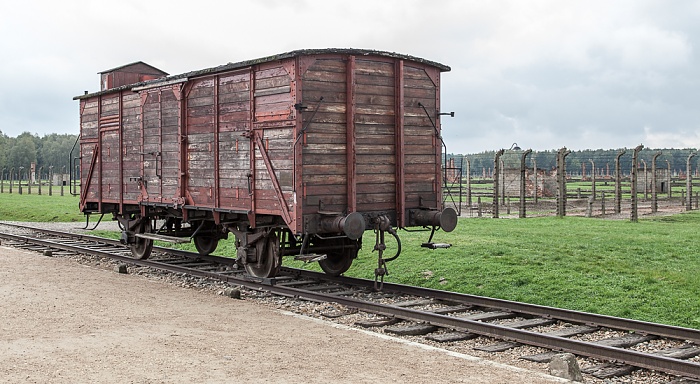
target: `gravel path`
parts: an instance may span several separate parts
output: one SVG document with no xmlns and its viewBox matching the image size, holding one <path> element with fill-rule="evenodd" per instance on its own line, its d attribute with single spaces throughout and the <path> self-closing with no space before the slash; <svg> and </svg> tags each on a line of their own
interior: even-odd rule
<svg viewBox="0 0 700 384">
<path fill-rule="evenodd" d="M 196 382 L 297 382 L 314 383 L 343 382 L 351 383 L 374 382 L 420 383 L 433 382 L 493 383 L 551 383 L 563 381 L 553 377 L 452 352 L 421 346 L 404 341 L 291 314 L 244 300 L 236 300 L 215 294 L 216 290 L 183 288 L 163 280 L 136 274 L 120 275 L 113 271 L 113 265 L 81 265 L 68 258 L 50 258 L 35 253 L 0 246 L 0 310 L 4 317 L 0 329 L 0 382 L 72 383 L 81 382 L 191 383 Z"/>
</svg>

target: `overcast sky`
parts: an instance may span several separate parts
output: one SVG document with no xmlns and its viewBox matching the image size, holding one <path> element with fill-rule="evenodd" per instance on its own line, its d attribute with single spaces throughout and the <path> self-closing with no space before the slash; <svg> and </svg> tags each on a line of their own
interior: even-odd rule
<svg viewBox="0 0 700 384">
<path fill-rule="evenodd" d="M 98 72 L 136 61 L 144 61 L 172 75 L 299 49 L 318 48 L 361 48 L 397 52 L 440 62 L 453 68 L 442 76 L 442 111 L 455 111 L 455 118 L 443 118 L 443 136 L 451 153 L 471 153 L 510 147 L 512 143 L 537 150 L 554 149 L 565 146 L 571 149 L 632 148 L 640 144 L 653 148 L 700 148 L 700 1 L 646 1 L 642 0 L 590 1 L 533 0 L 523 1 L 315 0 L 149 1 L 8 0 L 0 3 L 0 130 L 11 137 L 27 131 L 41 135 L 52 133 L 79 133 L 78 102 L 71 97 L 100 90 Z"/>
</svg>

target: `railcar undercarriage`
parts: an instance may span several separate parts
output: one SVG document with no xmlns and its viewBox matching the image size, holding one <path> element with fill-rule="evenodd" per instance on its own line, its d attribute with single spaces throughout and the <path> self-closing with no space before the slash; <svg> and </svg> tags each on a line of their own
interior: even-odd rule
<svg viewBox="0 0 700 384">
<path fill-rule="evenodd" d="M 235 236 L 236 262 L 252 276 L 260 278 L 268 278 L 276 276 L 281 266 L 283 256 L 292 256 L 306 262 L 317 262 L 325 273 L 335 276 L 341 275 L 349 269 L 362 246 L 362 236 L 367 229 L 375 232 L 375 244 L 373 250 L 378 252 L 378 267 L 375 271 L 376 280 L 380 285 L 387 273 L 386 262 L 396 259 L 401 251 L 401 243 L 389 214 L 381 213 L 338 215 L 319 215 L 306 222 L 311 223 L 304 234 L 293 234 L 281 218 L 274 216 L 257 216 L 255 226 L 251 225 L 246 214 L 231 212 L 219 214 L 218 224 L 214 217 L 214 212 L 202 210 L 188 211 L 183 215 L 183 210 L 157 206 L 141 206 L 131 208 L 128 214 L 113 213 L 113 218 L 118 221 L 122 231 L 121 242 L 130 246 L 133 257 L 137 259 L 147 259 L 151 254 L 154 241 L 177 243 L 193 242 L 198 252 L 204 256 L 215 251 L 220 240 L 227 239 L 230 233 Z M 442 211 L 424 210 L 409 213 L 414 226 L 432 227 L 433 233 L 438 227 L 448 232 L 454 229 L 457 219 L 455 210 L 448 208 Z M 398 246 L 396 254 L 385 258 L 383 254 L 386 250 L 385 237 L 387 233 L 394 238 Z M 183 216 L 189 218 L 185 222 Z"/>
</svg>

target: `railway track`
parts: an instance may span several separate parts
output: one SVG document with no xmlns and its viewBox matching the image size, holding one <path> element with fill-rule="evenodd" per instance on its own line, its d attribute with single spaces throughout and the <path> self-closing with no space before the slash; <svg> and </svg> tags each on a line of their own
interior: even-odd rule
<svg viewBox="0 0 700 384">
<path fill-rule="evenodd" d="M 358 310 L 369 315 L 356 323 L 361 327 L 381 329 L 385 332 L 403 336 L 420 336 L 437 343 L 456 343 L 481 336 L 496 339 L 478 348 L 488 352 L 497 352 L 528 345 L 542 348 L 544 352 L 522 357 L 527 360 L 543 363 L 562 351 L 568 352 L 600 362 L 582 370 L 598 378 L 608 378 L 627 374 L 639 368 L 669 374 L 669 382 L 685 383 L 700 382 L 700 330 L 677 327 L 548 307 L 390 283 L 385 283 L 382 292 L 373 291 L 374 281 L 345 277 L 333 277 L 311 271 L 283 268 L 281 276 L 271 279 L 253 278 L 237 267 L 232 259 L 155 247 L 151 259 L 139 260 L 131 259 L 129 250 L 117 241 L 85 235 L 12 225 L 14 234 L 9 233 L 10 225 L 2 224 L 0 237 L 5 245 L 25 248 L 46 253 L 77 253 L 105 257 L 126 263 L 215 280 L 273 294 L 319 302 L 336 303 L 350 309 L 323 314 L 328 317 L 344 316 Z"/>
</svg>

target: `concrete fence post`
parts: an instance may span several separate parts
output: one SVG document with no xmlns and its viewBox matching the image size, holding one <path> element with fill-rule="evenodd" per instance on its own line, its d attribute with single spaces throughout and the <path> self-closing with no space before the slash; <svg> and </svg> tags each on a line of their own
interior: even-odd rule
<svg viewBox="0 0 700 384">
<path fill-rule="evenodd" d="M 43 166 L 40 166 L 38 172 L 38 194 L 41 195 L 42 195 L 42 178 Z"/>
<path fill-rule="evenodd" d="M 651 206 L 652 213 L 656 213 L 658 210 L 658 204 L 657 187 L 656 189 L 657 183 L 657 161 L 658 157 L 663 153 L 659 151 L 660 152 L 656 152 L 652 158 L 652 166 L 651 197 L 652 201 Z M 670 188 L 670 184 L 668 187 Z"/>
<path fill-rule="evenodd" d="M 66 167 L 64 165 L 62 168 L 62 171 L 60 179 L 60 196 L 64 196 L 64 187 L 65 181 L 64 176 L 66 171 Z"/>
<path fill-rule="evenodd" d="M 621 212 L 621 200 L 622 196 L 621 181 L 621 177 L 620 158 L 625 154 L 626 150 L 622 149 L 618 154 L 615 161 L 615 213 L 618 214 Z"/>
<path fill-rule="evenodd" d="M 493 207 L 492 212 L 493 218 L 499 218 L 499 192 L 500 188 L 499 181 L 500 168 L 501 162 L 500 158 L 503 154 L 505 150 L 501 149 L 496 152 L 494 160 L 493 188 Z"/>
<path fill-rule="evenodd" d="M 471 160 L 467 159 L 466 165 L 467 181 L 466 179 L 467 199 L 467 204 L 471 213 L 472 199 L 471 178 L 471 166 L 470 161 Z"/>
<path fill-rule="evenodd" d="M 645 160 L 644 159 L 640 159 L 640 161 L 643 165 L 644 175 L 644 189 L 643 193 L 645 202 L 648 198 L 648 188 L 649 190 L 648 177 L 647 164 Z"/>
<path fill-rule="evenodd" d="M 686 203 L 686 210 L 692 210 L 692 184 L 691 163 L 691 159 L 696 156 L 696 152 L 691 152 L 687 158 L 686 171 L 686 194 L 687 198 Z"/>
<path fill-rule="evenodd" d="M 532 151 L 530 148 L 523 153 L 521 157 L 520 172 L 520 197 L 519 214 L 519 218 L 526 218 L 526 204 L 525 200 L 526 190 L 526 169 L 525 164 L 526 158 Z"/>
<path fill-rule="evenodd" d="M 18 174 L 18 192 L 21 196 L 22 194 L 22 169 L 23 171 L 24 167 L 19 167 Z"/>
<path fill-rule="evenodd" d="M 48 175 L 49 179 L 49 186 L 48 184 L 49 190 L 49 196 L 52 196 L 53 177 L 53 166 L 49 166 L 49 171 Z"/>
<path fill-rule="evenodd" d="M 638 221 L 638 202 L 637 189 L 638 167 L 638 159 L 639 153 L 644 147 L 642 144 L 634 148 L 631 175 L 631 214 L 630 219 L 633 223 Z"/>
<path fill-rule="evenodd" d="M 538 204 L 538 171 L 536 159 L 533 158 L 532 161 L 533 165 L 534 177 L 534 193 L 533 191 L 534 204 Z"/>
<path fill-rule="evenodd" d="M 557 153 L 557 183 L 558 187 L 557 206 L 557 216 L 562 217 L 566 216 L 566 198 L 567 200 L 566 191 L 566 163 L 565 158 L 571 152 L 564 147 L 559 149 Z"/>
<path fill-rule="evenodd" d="M 501 205 L 505 205 L 506 203 L 506 179 L 505 164 L 503 160 L 501 158 L 500 163 L 500 167 L 501 177 L 500 181 L 501 191 Z"/>
<path fill-rule="evenodd" d="M 596 170 L 594 161 L 590 158 L 589 160 L 591 164 L 591 177 L 592 187 L 591 192 L 592 200 L 595 200 L 596 196 Z"/>
<path fill-rule="evenodd" d="M 672 182 L 671 169 L 671 165 L 669 160 L 666 160 L 667 166 L 667 172 L 668 196 L 669 200 L 671 199 L 672 195 Z"/>
</svg>

